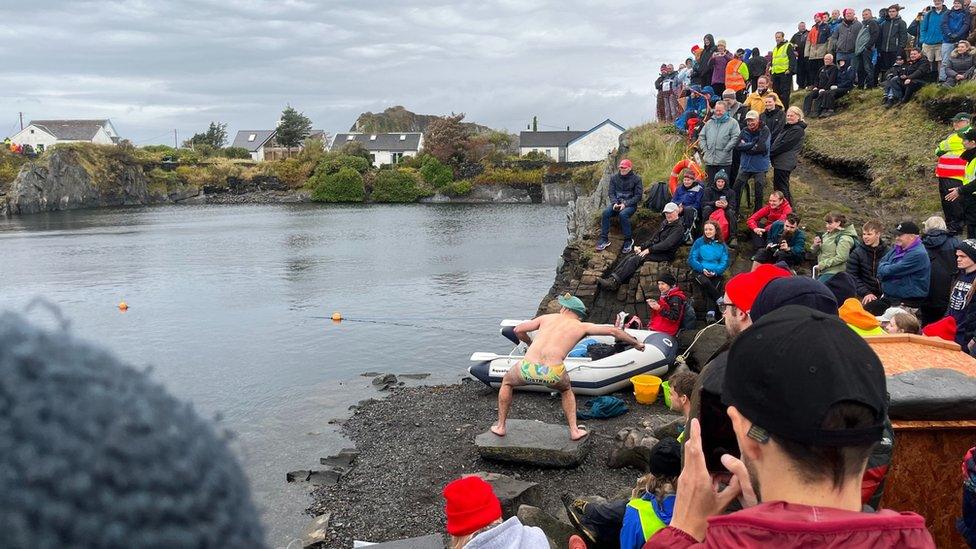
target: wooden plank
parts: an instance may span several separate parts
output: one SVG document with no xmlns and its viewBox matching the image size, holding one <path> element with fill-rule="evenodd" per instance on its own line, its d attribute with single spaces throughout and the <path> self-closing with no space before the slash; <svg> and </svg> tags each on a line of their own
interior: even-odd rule
<svg viewBox="0 0 976 549">
<path fill-rule="evenodd" d="M 896 431 L 901 430 L 926 429 L 945 429 L 968 428 L 976 428 L 976 420 L 935 421 L 915 421 L 893 420 L 892 424 Z M 976 438 L 973 442 L 976 443 Z"/>
</svg>

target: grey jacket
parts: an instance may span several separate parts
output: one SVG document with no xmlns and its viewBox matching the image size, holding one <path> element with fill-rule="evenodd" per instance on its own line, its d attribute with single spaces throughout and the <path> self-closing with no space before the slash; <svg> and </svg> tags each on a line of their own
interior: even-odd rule
<svg viewBox="0 0 976 549">
<path fill-rule="evenodd" d="M 733 163 L 733 150 L 738 141 L 740 130 L 738 122 L 729 115 L 725 121 L 720 122 L 713 118 L 706 123 L 699 137 L 699 143 L 702 150 L 704 163 L 709 166 L 727 166 Z"/>
<path fill-rule="evenodd" d="M 853 53 L 855 50 L 857 36 L 861 30 L 863 24 L 859 21 L 854 21 L 848 25 L 845 19 L 837 28 L 835 46 L 835 52 L 840 53 Z"/>
<path fill-rule="evenodd" d="M 501 524 L 476 536 L 465 545 L 465 549 L 550 549 L 548 538 L 540 528 L 524 526 L 517 517 L 512 517 Z"/>
<path fill-rule="evenodd" d="M 964 79 L 972 78 L 974 65 L 976 59 L 972 53 L 965 55 L 960 55 L 954 51 L 950 56 L 945 66 L 945 70 L 947 77 L 947 84 L 956 84 L 955 75 L 963 75 Z"/>
</svg>

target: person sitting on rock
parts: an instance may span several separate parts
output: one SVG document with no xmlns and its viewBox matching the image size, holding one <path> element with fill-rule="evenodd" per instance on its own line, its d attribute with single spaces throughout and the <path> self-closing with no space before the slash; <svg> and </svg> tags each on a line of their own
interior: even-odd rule
<svg viewBox="0 0 976 549">
<path fill-rule="evenodd" d="M 549 549 L 548 538 L 541 528 L 522 525 L 518 517 L 512 517 L 503 522 L 501 504 L 490 484 L 478 476 L 468 476 L 453 481 L 445 486 L 442 493 L 445 500 L 446 529 L 451 538 L 449 548 L 454 549 Z"/>
<path fill-rule="evenodd" d="M 853 225 L 847 225 L 847 219 L 844 214 L 835 211 L 829 213 L 824 217 L 825 231 L 822 236 L 815 236 L 811 251 L 817 254 L 817 263 L 815 267 L 815 273 L 820 281 L 826 283 L 835 273 L 844 272 L 851 252 L 860 240 Z"/>
<path fill-rule="evenodd" d="M 660 294 L 658 299 L 649 298 L 645 301 L 650 310 L 648 324 L 649 329 L 675 336 L 680 329 L 682 324 L 687 298 L 683 292 L 677 285 L 675 277 L 666 271 L 658 276 L 657 283 Z"/>
<path fill-rule="evenodd" d="M 569 375 L 564 365 L 564 360 L 577 343 L 586 336 L 601 335 L 613 336 L 642 351 L 645 345 L 618 327 L 581 322 L 586 315 L 586 307 L 580 299 L 567 293 L 557 299 L 561 308 L 559 313 L 543 315 L 519 324 L 514 331 L 519 340 L 527 344 L 528 348 L 523 359 L 508 369 L 503 379 L 498 398 L 498 422 L 489 430 L 497 436 L 506 436 L 506 421 L 513 397 L 514 388 L 528 384 L 541 385 L 561 395 L 562 407 L 568 422 L 570 439 L 574 441 L 584 438 L 588 433 L 577 425 L 576 402 Z M 536 332 L 534 339 L 529 336 L 529 332 Z"/>
<path fill-rule="evenodd" d="M 630 253 L 633 244 L 630 218 L 635 212 L 643 194 L 643 185 L 640 176 L 632 171 L 633 166 L 631 160 L 623 159 L 619 164 L 619 173 L 612 176 L 610 181 L 609 192 L 610 205 L 604 210 L 601 219 L 601 234 L 596 246 L 597 251 L 601 251 L 609 246 L 609 235 L 611 217 L 618 217 L 620 225 L 624 238 L 622 253 Z"/>
<path fill-rule="evenodd" d="M 846 272 L 854 278 L 855 282 L 857 295 L 865 306 L 876 299 L 882 294 L 881 284 L 877 276 L 877 269 L 880 262 L 888 250 L 888 246 L 882 239 L 883 225 L 878 221 L 871 220 L 865 223 L 862 227 L 861 241 L 850 253 L 846 267 Z"/>
<path fill-rule="evenodd" d="M 768 244 L 757 251 L 753 258 L 753 269 L 762 264 L 776 264 L 782 262 L 792 268 L 803 262 L 805 253 L 805 233 L 799 228 L 800 216 L 794 212 L 790 212 L 784 218 L 773 223 L 765 234 Z"/>
<path fill-rule="evenodd" d="M 770 195 L 766 206 L 762 207 L 747 219 L 747 225 L 752 233 L 752 243 L 754 250 L 759 250 L 766 246 L 769 242 L 765 233 L 773 223 L 784 218 L 794 210 L 781 191 L 773 191 Z"/>
<path fill-rule="evenodd" d="M 718 211 L 724 214 L 724 224 L 721 219 L 716 219 L 722 229 L 723 240 L 728 240 L 730 244 L 735 235 L 736 219 L 734 215 L 737 208 L 735 201 L 735 195 L 732 191 L 729 182 L 729 176 L 725 170 L 720 170 L 714 177 L 712 185 L 706 186 L 703 192 L 701 204 L 702 210 L 702 219 L 706 221 L 713 218 L 713 214 Z"/>
<path fill-rule="evenodd" d="M 723 242 L 719 225 L 716 221 L 710 220 L 703 225 L 703 235 L 695 240 L 688 258 L 689 265 L 694 273 L 694 281 L 705 295 L 706 311 L 706 322 L 711 323 L 715 322 L 717 313 L 717 301 L 723 294 L 722 286 L 724 281 L 724 274 L 729 265 L 729 255 L 727 246 Z"/>
<path fill-rule="evenodd" d="M 679 206 L 679 210 L 685 230 L 690 229 L 695 225 L 698 218 L 703 194 L 703 186 L 701 182 L 696 180 L 691 169 L 686 169 L 682 171 L 681 178 L 682 184 L 677 187 L 671 201 Z"/>
<path fill-rule="evenodd" d="M 676 251 L 680 248 L 684 241 L 685 230 L 680 220 L 680 209 L 677 204 L 670 202 L 663 207 L 664 219 L 659 228 L 643 246 L 635 247 L 634 252 L 623 259 L 617 266 L 609 277 L 597 279 L 597 283 L 600 288 L 614 291 L 622 284 L 628 282 L 645 261 L 668 262 L 674 259 Z"/>
<path fill-rule="evenodd" d="M 895 228 L 896 235 L 894 244 L 878 265 L 878 276 L 882 286 L 883 295 L 866 305 L 866 309 L 876 315 L 883 313 L 887 308 L 905 303 L 910 306 L 918 306 L 927 295 L 930 284 L 931 264 L 920 237 L 920 230 L 914 222 L 904 221 Z"/>
</svg>

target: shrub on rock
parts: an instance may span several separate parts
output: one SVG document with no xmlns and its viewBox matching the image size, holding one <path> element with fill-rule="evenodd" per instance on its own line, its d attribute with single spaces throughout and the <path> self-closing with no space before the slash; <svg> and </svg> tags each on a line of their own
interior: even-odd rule
<svg viewBox="0 0 976 549">
<path fill-rule="evenodd" d="M 334 203 L 343 202 L 362 202 L 365 198 L 365 187 L 362 175 L 352 168 L 344 167 L 336 173 L 328 174 L 320 167 L 309 181 L 312 187 L 312 197 L 313 201 Z"/>
<path fill-rule="evenodd" d="M 418 180 L 408 172 L 394 169 L 379 170 L 376 175 L 370 197 L 373 202 L 396 203 L 407 203 L 416 201 L 422 194 L 418 186 Z"/>
</svg>

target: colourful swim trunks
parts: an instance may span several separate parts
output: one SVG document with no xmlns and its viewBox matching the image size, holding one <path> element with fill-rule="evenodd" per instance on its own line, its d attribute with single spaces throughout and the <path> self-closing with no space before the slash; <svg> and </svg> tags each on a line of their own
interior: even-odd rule
<svg viewBox="0 0 976 549">
<path fill-rule="evenodd" d="M 522 379 L 528 384 L 555 385 L 559 384 L 562 380 L 566 370 L 563 364 L 548 366 L 531 362 L 526 360 L 522 360 L 519 366 L 519 372 Z"/>
</svg>

